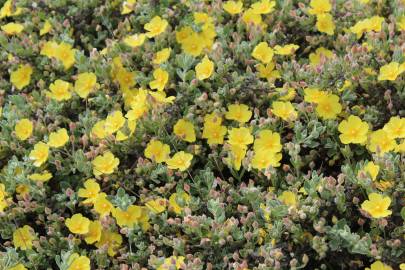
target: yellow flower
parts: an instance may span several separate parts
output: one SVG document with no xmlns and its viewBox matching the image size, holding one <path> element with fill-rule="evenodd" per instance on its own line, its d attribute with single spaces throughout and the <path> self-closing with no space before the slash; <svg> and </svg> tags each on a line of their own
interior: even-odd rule
<svg viewBox="0 0 405 270">
<path fill-rule="evenodd" d="M 27 270 L 27 268 L 22 264 L 20 263 L 14 266 L 15 267 L 7 268 L 7 270 Z"/>
<path fill-rule="evenodd" d="M 262 149 L 264 150 L 262 150 L 257 151 L 256 149 L 253 158 L 251 162 L 252 167 L 259 170 L 265 169 L 271 167 L 269 166 L 275 167 L 279 167 L 280 165 L 280 161 L 282 157 L 282 153 L 277 153 Z"/>
<path fill-rule="evenodd" d="M 172 256 L 168 258 L 165 258 L 164 262 L 156 269 L 158 270 L 176 270 L 183 269 L 184 261 L 185 258 L 182 256 Z"/>
<path fill-rule="evenodd" d="M 318 30 L 319 31 L 328 35 L 332 35 L 334 34 L 335 26 L 333 19 L 333 18 L 329 13 L 325 13 L 323 14 L 317 15 L 317 21 L 316 26 Z"/>
<path fill-rule="evenodd" d="M 148 94 L 153 97 L 154 101 L 158 102 L 156 103 L 172 104 L 175 99 L 175 96 L 172 96 L 166 97 L 166 93 L 164 92 L 157 92 L 149 91 Z"/>
<path fill-rule="evenodd" d="M 398 30 L 403 31 L 405 31 L 405 16 L 402 16 L 401 18 L 397 20 L 397 22 Z"/>
<path fill-rule="evenodd" d="M 368 28 L 369 20 L 370 19 L 364 19 L 366 20 L 362 20 L 356 23 L 354 26 L 350 27 L 350 31 L 355 34 L 356 34 L 357 38 L 360 38 L 363 34 L 363 33 L 368 31 L 369 27 Z"/>
<path fill-rule="evenodd" d="M 320 89 L 314 88 L 307 88 L 305 89 L 304 90 L 304 100 L 309 103 L 318 103 L 324 98 L 328 95 L 327 92 L 319 90 Z"/>
<path fill-rule="evenodd" d="M 42 142 L 38 142 L 38 143 L 34 145 L 34 149 L 30 152 L 29 157 L 30 159 L 34 161 L 34 166 L 39 167 L 44 163 L 47 161 L 49 153 L 49 146 Z"/>
<path fill-rule="evenodd" d="M 228 1 L 224 3 L 223 4 L 222 6 L 225 11 L 230 14 L 233 15 L 241 13 L 243 8 L 243 4 L 242 1 Z"/>
<path fill-rule="evenodd" d="M 104 124 L 104 128 L 106 133 L 108 134 L 112 134 L 114 133 L 124 126 L 125 122 L 125 119 L 121 111 L 115 111 L 110 114 L 107 117 Z"/>
<path fill-rule="evenodd" d="M 187 38 L 191 36 L 192 34 L 196 34 L 190 26 L 186 26 L 181 28 L 177 31 L 176 32 L 176 41 L 181 44 L 183 45 L 183 44 Z"/>
<path fill-rule="evenodd" d="M 103 174 L 112 174 L 119 164 L 119 159 L 114 156 L 109 150 L 102 155 L 97 156 L 92 162 L 93 168 L 93 173 L 95 176 L 99 176 Z"/>
<path fill-rule="evenodd" d="M 351 90 L 352 86 L 352 82 L 348 80 L 345 80 L 344 84 L 343 85 L 340 89 L 338 89 L 339 92 L 343 92 L 345 90 Z"/>
<path fill-rule="evenodd" d="M 289 206 L 296 206 L 297 204 L 297 198 L 296 194 L 290 191 L 284 191 L 278 198 L 280 201 Z"/>
<path fill-rule="evenodd" d="M 33 122 L 28 119 L 24 118 L 17 122 L 17 123 L 15 126 L 15 132 L 18 139 L 23 141 L 27 139 L 32 135 L 33 129 Z"/>
<path fill-rule="evenodd" d="M 78 196 L 81 198 L 86 198 L 83 202 L 83 204 L 93 204 L 97 198 L 98 195 L 100 191 L 100 187 L 98 183 L 93 179 L 88 179 L 88 180 L 84 182 L 84 188 L 80 188 L 78 191 Z"/>
<path fill-rule="evenodd" d="M 405 71 L 405 66 L 400 64 L 396 62 L 392 62 L 388 64 L 381 67 L 380 70 L 378 78 L 379 81 L 389 80 L 390 81 L 394 81 L 401 73 Z"/>
<path fill-rule="evenodd" d="M 261 64 L 259 64 L 257 65 L 257 69 L 259 73 L 259 78 L 265 78 L 270 82 L 274 81 L 276 79 L 281 77 L 281 75 L 279 71 L 277 70 L 275 70 L 275 63 L 273 62 L 271 62 L 265 65 Z"/>
<path fill-rule="evenodd" d="M 122 129 L 121 130 L 117 132 L 117 136 L 116 137 L 117 141 L 121 140 L 125 140 L 126 139 L 130 136 L 132 136 L 135 131 L 137 123 L 136 120 L 129 120 L 128 119 L 126 127 L 129 132 L 129 134 L 126 130 L 125 135 Z M 120 140 L 120 136 L 122 137 Z"/>
<path fill-rule="evenodd" d="M 123 141 L 128 139 L 130 135 L 132 135 L 132 131 L 131 130 L 131 134 L 130 134 L 126 134 L 125 130 L 125 126 L 123 129 L 119 130 L 116 134 L 116 141 Z M 136 121 L 130 121 L 127 123 L 131 122 L 132 123 L 136 123 Z M 128 128 L 129 130 L 129 127 Z"/>
<path fill-rule="evenodd" d="M 326 120 L 327 119 L 335 119 L 340 112 L 341 112 L 342 108 L 341 104 L 339 102 L 339 97 L 333 94 L 329 94 L 319 99 L 316 109 L 318 116 Z"/>
<path fill-rule="evenodd" d="M 171 210 L 177 214 L 181 214 L 181 213 L 186 205 L 187 206 L 191 199 L 191 198 L 188 194 L 184 192 L 179 192 L 181 193 L 174 193 L 169 197 L 169 201 L 170 209 Z"/>
<path fill-rule="evenodd" d="M 65 128 L 63 128 L 56 131 L 57 132 L 52 132 L 49 136 L 48 146 L 56 148 L 59 148 L 63 146 L 68 142 L 69 138 L 67 131 Z"/>
<path fill-rule="evenodd" d="M 130 106 L 131 110 L 124 116 L 130 121 L 137 120 L 143 116 L 149 109 L 149 104 L 147 100 L 148 94 L 147 96 L 147 91 L 143 89 L 139 89 L 132 97 L 127 97 L 127 102 Z"/>
<path fill-rule="evenodd" d="M 243 22 L 249 26 L 250 25 L 254 25 L 256 26 L 261 25 L 264 29 L 264 25 L 262 23 L 262 19 L 261 15 L 256 13 L 252 8 L 250 8 L 244 12 L 242 16 L 242 18 Z"/>
<path fill-rule="evenodd" d="M 102 217 L 108 215 L 109 215 L 113 208 L 113 206 L 109 200 L 107 199 L 107 195 L 104 193 L 99 193 L 96 198 L 94 202 L 94 210 Z"/>
<path fill-rule="evenodd" d="M 116 140 L 118 141 L 122 141 L 127 139 L 131 136 L 132 136 L 136 129 L 137 122 L 135 121 L 137 120 L 127 120 L 126 122 L 126 126 L 125 126 L 118 131 L 116 135 Z"/>
<path fill-rule="evenodd" d="M 214 20 L 206 13 L 202 12 L 195 12 L 193 13 L 194 21 L 197 24 L 201 24 L 210 23 Z"/>
<path fill-rule="evenodd" d="M 19 248 L 22 250 L 32 249 L 33 243 L 31 242 L 35 239 L 34 231 L 30 226 L 26 225 L 25 225 L 21 228 L 16 229 L 13 233 L 13 242 L 15 249 Z"/>
<path fill-rule="evenodd" d="M 393 182 L 389 180 L 386 181 L 382 180 L 378 182 L 375 182 L 375 185 L 379 190 L 384 191 L 388 189 L 393 187 Z"/>
<path fill-rule="evenodd" d="M 54 58 L 62 62 L 63 65 L 66 71 L 68 69 L 75 63 L 75 49 L 72 48 L 72 45 L 62 42 L 59 44 L 53 41 L 48 41 L 42 46 L 40 54 L 49 57 Z"/>
<path fill-rule="evenodd" d="M 396 146 L 395 151 L 396 152 L 401 153 L 405 153 L 405 140 L 403 140 Z"/>
<path fill-rule="evenodd" d="M 67 218 L 65 222 L 65 224 L 72 233 L 79 234 L 84 234 L 88 233 L 89 230 L 90 220 L 82 215 L 83 214 L 74 214 L 71 218 Z"/>
<path fill-rule="evenodd" d="M 193 155 L 185 152 L 183 151 L 181 151 L 174 154 L 174 156 L 167 160 L 166 161 L 167 165 L 169 169 L 179 169 L 180 171 L 184 171 L 188 169 L 191 164 L 191 160 L 193 159 Z"/>
<path fill-rule="evenodd" d="M 111 135 L 107 133 L 105 129 L 105 120 L 100 120 L 102 121 L 99 121 L 95 124 L 94 125 L 91 131 L 91 135 L 92 135 L 98 138 L 98 139 L 102 139 L 106 137 L 107 135 Z"/>
<path fill-rule="evenodd" d="M 364 201 L 361 205 L 361 208 L 368 213 L 371 217 L 375 218 L 379 218 L 386 217 L 392 214 L 392 211 L 388 210 L 389 207 L 391 203 L 391 199 L 387 196 L 384 196 L 380 194 L 376 193 L 372 193 L 370 194 L 369 195 L 369 200 Z"/>
<path fill-rule="evenodd" d="M 58 43 L 53 41 L 48 41 L 42 45 L 40 53 L 42 55 L 44 55 L 50 58 L 54 57 L 56 56 L 55 52 L 58 48 Z"/>
<path fill-rule="evenodd" d="M 275 88 L 275 89 L 277 92 L 279 97 L 278 98 L 279 101 L 290 101 L 294 99 L 296 95 L 296 92 L 294 88 L 286 88 L 288 89 L 281 87 L 283 88 Z"/>
<path fill-rule="evenodd" d="M 61 61 L 65 69 L 66 70 L 70 68 L 75 62 L 75 51 L 76 50 L 72 49 L 72 45 L 63 42 L 61 43 L 60 43 L 55 52 L 55 56 L 54 57 L 60 61 Z"/>
<path fill-rule="evenodd" d="M 146 35 L 149 39 L 150 38 L 157 36 L 165 31 L 166 27 L 168 26 L 168 22 L 164 19 L 158 16 L 155 16 L 150 22 L 144 25 L 144 29 L 149 32 L 146 33 Z"/>
<path fill-rule="evenodd" d="M 277 116 L 286 121 L 293 121 L 297 119 L 298 115 L 298 114 L 292 104 L 288 101 L 284 102 L 280 101 L 274 101 L 272 104 L 272 110 L 273 114 Z"/>
<path fill-rule="evenodd" d="M 149 83 L 150 88 L 153 89 L 157 89 L 158 91 L 162 91 L 164 88 L 167 82 L 168 82 L 169 76 L 168 72 L 160 68 L 154 70 L 153 74 L 154 80 Z"/>
<path fill-rule="evenodd" d="M 167 203 L 166 199 L 160 198 L 156 198 L 158 199 L 150 200 L 144 204 L 146 205 L 145 206 L 151 211 L 156 214 L 158 214 L 164 212 L 166 209 Z"/>
<path fill-rule="evenodd" d="M 174 124 L 173 130 L 174 134 L 178 136 L 181 139 L 187 142 L 194 142 L 196 139 L 195 130 L 193 125 L 190 121 L 183 119 L 179 119 L 175 125 Z"/>
<path fill-rule="evenodd" d="M 114 58 L 113 63 L 113 69 L 112 71 L 113 79 L 119 83 L 120 87 L 122 91 L 128 90 L 133 87 L 136 83 L 135 78 L 135 72 L 132 72 L 125 69 L 122 65 L 120 58 L 118 57 L 119 58 Z"/>
<path fill-rule="evenodd" d="M 222 124 L 222 120 L 223 120 L 221 116 L 221 115 L 217 114 L 219 113 L 214 112 L 213 113 L 207 114 L 204 116 L 204 122 L 207 123 L 208 123 L 208 122 L 213 124 L 220 125 Z"/>
<path fill-rule="evenodd" d="M 132 228 L 134 224 L 136 224 L 140 218 L 142 213 L 141 207 L 136 205 L 132 205 L 128 207 L 126 211 L 122 210 L 119 208 L 113 208 L 111 212 L 112 212 L 112 216 L 116 219 L 117 224 L 121 227 L 127 227 Z"/>
<path fill-rule="evenodd" d="M 348 119 L 343 121 L 339 124 L 338 129 L 341 134 L 339 136 L 340 139 L 343 144 L 351 144 L 349 143 L 358 144 L 364 144 L 366 141 L 369 128 L 369 126 L 366 122 L 360 121 L 362 120 L 358 117 L 353 115 L 350 115 Z"/>
<path fill-rule="evenodd" d="M 283 46 L 276 45 L 274 48 L 274 53 L 278 55 L 291 55 L 295 53 L 295 52 L 299 47 L 298 45 L 292 44 L 288 44 Z"/>
<path fill-rule="evenodd" d="M 76 253 L 73 253 L 69 258 L 68 263 L 69 261 L 69 268 L 68 266 L 67 270 L 90 270 L 90 260 L 88 257 L 84 256 L 80 256 Z"/>
<path fill-rule="evenodd" d="M 103 230 L 102 232 L 100 241 L 96 242 L 95 246 L 98 248 L 105 246 L 107 247 L 107 254 L 110 256 L 114 256 L 122 243 L 122 236 L 118 233 L 117 233 L 110 231 L 105 231 Z"/>
<path fill-rule="evenodd" d="M 91 135 L 95 136 L 96 138 L 101 139 L 105 138 L 110 135 L 112 134 L 110 133 L 108 133 L 105 128 L 106 121 L 104 120 L 100 120 L 94 125 L 91 131 Z"/>
<path fill-rule="evenodd" d="M 130 47 L 135 48 L 140 46 L 144 43 L 146 36 L 145 34 L 133 34 L 135 35 L 128 36 L 123 39 L 123 42 Z"/>
<path fill-rule="evenodd" d="M 6 191 L 5 190 L 5 185 L 0 183 L 0 200 L 6 199 L 4 198 L 8 195 Z"/>
<path fill-rule="evenodd" d="M 375 131 L 371 133 L 370 138 L 368 144 L 368 149 L 372 152 L 377 152 L 381 154 L 394 150 L 396 146 L 396 143 L 394 139 L 389 136 L 387 132 L 382 129 Z"/>
<path fill-rule="evenodd" d="M 265 42 L 260 42 L 254 49 L 252 53 L 252 56 L 256 59 L 260 61 L 265 64 L 270 63 L 273 57 L 274 53 L 273 49 L 269 47 L 267 43 Z"/>
<path fill-rule="evenodd" d="M 147 99 L 148 95 L 148 90 L 142 89 L 144 88 L 140 88 L 138 89 L 130 89 L 122 90 L 122 94 L 124 99 L 124 104 L 126 108 L 130 108 L 132 109 L 142 107 L 148 107 L 148 101 Z M 133 120 L 137 120 L 135 119 L 130 119 Z M 129 119 L 127 115 L 126 117 Z"/>
<path fill-rule="evenodd" d="M 271 215 L 270 217 L 271 211 L 265 204 L 261 203 L 259 206 L 263 213 L 263 216 L 266 222 L 270 222 L 271 220 Z M 270 191 L 270 187 L 269 190 L 269 192 L 271 192 L 273 191 Z"/>
<path fill-rule="evenodd" d="M 31 66 L 27 64 L 26 65 L 22 65 L 16 70 L 10 73 L 10 80 L 13 85 L 19 90 L 21 90 L 30 83 L 31 77 L 33 70 Z"/>
<path fill-rule="evenodd" d="M 386 265 L 380 261 L 377 261 L 370 265 L 370 268 L 368 268 L 366 266 L 365 270 L 392 270 L 392 268 L 390 266 Z"/>
<path fill-rule="evenodd" d="M 327 13 L 331 11 L 332 7 L 329 1 L 330 0 L 311 0 L 310 5 L 309 13 L 312 15 L 319 15 L 325 13 Z"/>
<path fill-rule="evenodd" d="M 170 150 L 170 146 L 159 141 L 152 139 L 148 144 L 144 152 L 145 156 L 146 157 L 153 160 L 158 163 L 161 163 L 166 161 L 169 157 Z"/>
<path fill-rule="evenodd" d="M 197 33 L 196 33 L 191 30 L 191 33 L 188 34 L 181 43 L 182 48 L 186 53 L 191 55 L 195 57 L 199 56 L 202 52 L 204 48 L 204 40 L 202 36 Z M 181 34 L 185 35 L 186 34 L 182 33 Z M 181 36 L 180 34 L 178 35 Z"/>
<path fill-rule="evenodd" d="M 14 7 L 14 3 L 11 1 L 13 0 L 7 0 L 4 4 L 2 8 L 0 10 L 0 19 L 7 17 L 15 16 L 21 14 L 22 10 L 23 9 L 19 7 L 15 8 Z"/>
<path fill-rule="evenodd" d="M 230 150 L 229 155 L 227 159 L 227 161 L 235 170 L 239 171 L 241 166 L 242 161 L 246 155 L 247 147 L 246 145 L 238 144 L 231 144 L 230 146 Z"/>
<path fill-rule="evenodd" d="M 43 25 L 43 26 L 40 30 L 40 36 L 42 36 L 48 33 L 52 30 L 52 24 L 48 21 L 50 20 L 46 20 Z"/>
<path fill-rule="evenodd" d="M 212 121 L 205 121 L 204 124 L 202 138 L 203 138 L 207 139 L 207 143 L 210 145 L 217 144 L 223 144 L 224 137 L 227 132 L 227 130 L 225 126 L 221 125 L 221 121 L 214 122 Z"/>
<path fill-rule="evenodd" d="M 155 64 L 161 64 L 167 61 L 170 56 L 171 50 L 171 48 L 164 48 L 156 53 L 152 61 Z"/>
<path fill-rule="evenodd" d="M 208 52 L 209 51 L 211 50 L 213 45 L 216 34 L 215 25 L 212 23 L 205 23 L 202 27 L 202 31 L 199 33 L 197 34 L 199 35 L 201 40 L 203 43 L 203 48 L 206 48 Z"/>
<path fill-rule="evenodd" d="M 257 2 L 252 4 L 251 7 L 253 13 L 258 14 L 267 14 L 273 11 L 276 4 L 276 2 L 275 1 L 265 0 L 261 0 Z"/>
<path fill-rule="evenodd" d="M 88 233 L 84 236 L 84 239 L 87 244 L 92 244 L 100 240 L 101 236 L 102 228 L 101 222 L 97 220 L 95 221 L 91 221 L 89 225 L 89 229 Z"/>
<path fill-rule="evenodd" d="M 6 24 L 2 26 L 1 25 L 1 30 L 5 32 L 8 35 L 15 35 L 20 33 L 24 30 L 24 26 L 23 25 L 18 23 L 12 23 L 14 22 Z"/>
<path fill-rule="evenodd" d="M 315 50 L 315 53 L 311 53 L 309 56 L 309 59 L 311 66 L 316 66 L 320 64 L 321 63 L 321 59 L 329 59 L 333 57 L 334 55 L 332 51 L 327 49 L 323 47 L 320 47 Z"/>
<path fill-rule="evenodd" d="M 87 97 L 91 91 L 92 92 L 96 87 L 97 82 L 97 78 L 95 74 L 93 73 L 86 72 L 82 73 L 77 76 L 77 80 L 75 81 L 74 90 L 81 98 L 87 98 Z"/>
<path fill-rule="evenodd" d="M 371 178 L 374 182 L 376 180 L 379 172 L 380 167 L 379 166 L 374 164 L 374 162 L 370 161 L 363 167 L 363 171 L 367 173 Z"/>
<path fill-rule="evenodd" d="M 398 138 L 405 138 L 405 118 L 401 118 L 397 116 L 390 118 L 389 122 L 384 125 L 383 129 L 387 134 L 390 137 L 395 139 Z"/>
<path fill-rule="evenodd" d="M 6 199 L 7 193 L 5 190 L 5 188 L 4 184 L 0 184 L 0 213 L 3 213 L 5 208 L 8 206 L 8 199 Z"/>
<path fill-rule="evenodd" d="M 243 146 L 245 146 L 253 143 L 254 138 L 253 137 L 251 134 L 249 129 L 245 127 L 241 127 L 239 128 L 231 128 L 233 129 L 229 130 L 228 139 L 228 143 L 232 145 Z"/>
<path fill-rule="evenodd" d="M 122 7 L 121 14 L 123 15 L 131 13 L 134 9 L 136 2 L 136 0 L 127 0 L 122 3 Z"/>
<path fill-rule="evenodd" d="M 245 123 L 249 121 L 252 116 L 252 111 L 250 111 L 248 106 L 244 104 L 232 104 L 228 106 L 228 110 L 225 115 L 225 118 L 229 120 L 234 120 L 239 122 L 240 123 Z"/>
<path fill-rule="evenodd" d="M 19 195 L 23 196 L 29 193 L 30 187 L 27 185 L 23 184 L 19 184 L 18 186 L 17 184 L 16 191 Z"/>
<path fill-rule="evenodd" d="M 369 19 L 369 24 L 368 29 L 369 31 L 380 32 L 382 29 L 382 23 L 384 22 L 384 18 L 379 16 L 374 16 Z"/>
<path fill-rule="evenodd" d="M 141 208 L 142 212 L 141 216 L 138 221 L 140 226 L 145 233 L 151 226 L 149 222 L 149 211 L 147 207 L 143 206 Z"/>
<path fill-rule="evenodd" d="M 214 68 L 214 63 L 209 59 L 207 55 L 206 55 L 199 64 L 197 64 L 195 68 L 196 76 L 198 80 L 203 80 L 208 78 L 212 75 Z"/>
<path fill-rule="evenodd" d="M 274 153 L 280 152 L 282 149 L 280 134 L 276 132 L 272 132 L 271 130 L 261 130 L 258 134 L 255 141 L 254 140 L 254 144 L 253 148 L 255 152 L 264 151 Z"/>
<path fill-rule="evenodd" d="M 373 17 L 362 20 L 358 22 L 353 26 L 350 29 L 351 32 L 357 35 L 357 38 L 360 38 L 364 32 L 369 32 L 371 31 L 380 32 L 382 28 L 382 24 L 384 21 L 384 17 L 374 16 Z"/>
<path fill-rule="evenodd" d="M 126 126 L 125 126 L 118 131 L 116 136 L 116 140 L 118 141 L 127 139 L 128 137 L 133 135 L 136 129 L 137 123 L 137 121 L 135 120 L 127 120 L 126 122 Z"/>
<path fill-rule="evenodd" d="M 51 92 L 47 92 L 47 96 L 58 101 L 68 100 L 71 98 L 71 94 L 70 90 L 71 88 L 71 84 L 68 82 L 59 79 L 52 83 L 49 88 Z"/>
<path fill-rule="evenodd" d="M 47 171 L 44 171 L 44 172 L 40 174 L 38 173 L 32 174 L 28 176 L 29 179 L 35 181 L 44 182 L 48 181 L 52 178 L 52 174 Z"/>
</svg>

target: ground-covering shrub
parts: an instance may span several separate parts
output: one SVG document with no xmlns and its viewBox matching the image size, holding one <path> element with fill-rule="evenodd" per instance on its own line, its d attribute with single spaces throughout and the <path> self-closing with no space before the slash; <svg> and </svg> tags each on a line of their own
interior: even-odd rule
<svg viewBox="0 0 405 270">
<path fill-rule="evenodd" d="M 366 269 L 377 270 L 404 269 L 405 91 L 405 0 L 266 0 L 255 1 L 151 0 L 0 0 L 0 238 L 0 269 L 49 269 L 72 270 L 103 269 L 238 269 Z"/>
</svg>

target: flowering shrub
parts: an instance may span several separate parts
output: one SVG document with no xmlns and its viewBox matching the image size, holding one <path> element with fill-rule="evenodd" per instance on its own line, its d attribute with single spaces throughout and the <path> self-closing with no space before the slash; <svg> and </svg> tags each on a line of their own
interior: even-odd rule
<svg viewBox="0 0 405 270">
<path fill-rule="evenodd" d="M 68 270 L 113 269 L 202 269 L 368 269 L 375 270 L 404 269 L 405 169 L 405 0 L 226 0 L 222 1 L 178 0 L 147 1 L 137 0 L 0 0 L 0 237 L 0 269 L 53 269 Z"/>
</svg>

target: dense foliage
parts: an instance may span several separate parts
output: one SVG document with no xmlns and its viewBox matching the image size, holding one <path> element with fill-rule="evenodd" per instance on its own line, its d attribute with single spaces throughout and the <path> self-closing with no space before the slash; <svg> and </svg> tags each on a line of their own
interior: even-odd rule
<svg viewBox="0 0 405 270">
<path fill-rule="evenodd" d="M 0 0 L 0 269 L 14 270 L 33 269 L 87 270 L 92 269 L 237 269 L 366 269 L 377 270 L 404 269 L 405 169 L 405 0 L 266 0 L 255 1 L 151 0 Z"/>
</svg>

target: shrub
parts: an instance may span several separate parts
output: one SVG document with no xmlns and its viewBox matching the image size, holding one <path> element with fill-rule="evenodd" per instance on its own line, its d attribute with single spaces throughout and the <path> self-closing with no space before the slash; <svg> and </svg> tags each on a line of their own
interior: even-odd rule
<svg viewBox="0 0 405 270">
<path fill-rule="evenodd" d="M 405 0 L 286 0 L 234 1 L 166 0 L 158 1 L 40 0 L 0 0 L 0 167 L 0 269 L 192 269 L 369 269 L 373 270 L 405 268 L 404 224 L 405 142 Z"/>
</svg>

